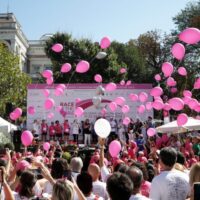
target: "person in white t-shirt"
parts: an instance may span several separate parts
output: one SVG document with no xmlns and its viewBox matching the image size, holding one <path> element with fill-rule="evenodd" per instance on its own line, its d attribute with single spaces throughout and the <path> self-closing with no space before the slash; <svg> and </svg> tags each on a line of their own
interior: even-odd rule
<svg viewBox="0 0 200 200">
<path fill-rule="evenodd" d="M 32 133 L 33 133 L 35 139 L 38 140 L 40 137 L 40 126 L 38 120 L 35 119 L 33 123 Z"/>
<path fill-rule="evenodd" d="M 185 173 L 182 172 L 175 169 L 174 170 L 174 166 L 176 162 L 177 157 L 177 153 L 175 149 L 171 147 L 164 147 L 160 152 L 160 161 L 161 173 L 153 179 L 151 186 L 150 193 L 150 198 L 154 200 L 185 200 L 189 194 L 190 190 L 189 181 L 189 176 Z"/>
<path fill-rule="evenodd" d="M 134 187 L 133 192 L 129 200 L 148 200 L 150 199 L 146 197 L 141 194 L 141 187 L 143 180 L 143 175 L 142 171 L 139 168 L 132 166 L 128 169 L 127 174 L 130 178 L 133 183 Z"/>
<path fill-rule="evenodd" d="M 112 139 L 116 139 L 117 135 L 116 131 L 117 133 L 117 125 L 116 121 L 112 118 L 110 119 L 111 131 L 110 136 Z"/>
<path fill-rule="evenodd" d="M 88 173 L 92 176 L 93 184 L 92 182 L 93 186 L 93 192 L 94 194 L 102 197 L 106 200 L 108 199 L 108 195 L 106 189 L 106 183 L 103 182 L 99 180 L 100 174 L 101 173 L 100 169 L 98 165 L 94 163 L 93 163 L 91 164 L 90 164 L 88 168 Z"/>
</svg>

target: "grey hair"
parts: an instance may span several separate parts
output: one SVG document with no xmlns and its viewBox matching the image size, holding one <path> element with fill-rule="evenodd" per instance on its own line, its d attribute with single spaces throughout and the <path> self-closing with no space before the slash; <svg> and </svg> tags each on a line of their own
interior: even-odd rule
<svg viewBox="0 0 200 200">
<path fill-rule="evenodd" d="M 72 159 L 70 163 L 71 169 L 74 173 L 75 172 L 80 173 L 83 166 L 83 163 L 81 158 L 79 157 L 75 157 L 73 158 Z"/>
</svg>

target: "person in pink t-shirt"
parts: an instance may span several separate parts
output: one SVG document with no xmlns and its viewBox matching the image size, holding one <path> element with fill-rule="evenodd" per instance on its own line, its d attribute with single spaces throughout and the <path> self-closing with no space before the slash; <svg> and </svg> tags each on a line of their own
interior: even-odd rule
<svg viewBox="0 0 200 200">
<path fill-rule="evenodd" d="M 51 122 L 51 125 L 49 127 L 49 136 L 50 140 L 54 140 L 55 138 L 55 127 L 54 122 Z"/>
<path fill-rule="evenodd" d="M 68 120 L 64 120 L 63 126 L 64 132 L 64 141 L 68 141 L 69 139 L 70 130 L 70 126 Z"/>
<path fill-rule="evenodd" d="M 47 137 L 48 127 L 47 122 L 46 124 L 45 120 L 42 120 L 41 127 L 41 131 L 42 139 L 41 137 L 42 141 L 46 141 Z"/>
</svg>

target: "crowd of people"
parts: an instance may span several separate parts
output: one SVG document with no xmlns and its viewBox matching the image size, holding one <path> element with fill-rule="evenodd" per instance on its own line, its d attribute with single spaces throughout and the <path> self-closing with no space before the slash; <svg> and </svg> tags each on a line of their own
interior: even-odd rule
<svg viewBox="0 0 200 200">
<path fill-rule="evenodd" d="M 67 143 L 68 143 L 70 139 L 69 135 L 73 135 L 73 141 L 77 144 L 82 137 L 83 139 L 84 140 L 80 142 L 90 146 L 93 143 L 97 143 L 97 137 L 94 128 L 95 121 L 99 119 L 98 118 L 94 121 L 90 123 L 89 119 L 85 119 L 85 121 L 78 122 L 76 118 L 71 124 L 66 118 L 63 122 L 59 122 L 57 119 L 54 123 L 53 121 L 49 124 L 44 120 L 43 119 L 40 123 L 36 118 L 33 123 L 32 128 L 31 130 L 35 138 L 35 139 L 44 141 L 49 140 L 56 140 L 63 141 Z M 147 138 L 146 130 L 151 127 L 154 127 L 153 120 L 152 122 L 152 117 L 149 116 L 147 120 L 148 121 L 143 122 L 139 119 L 133 120 L 132 118 L 128 126 L 124 125 L 122 119 L 118 120 L 111 118 L 110 117 L 109 121 L 111 125 L 111 131 L 110 138 L 113 139 L 119 138 L 121 141 L 125 142 L 132 139 L 141 133 L 146 142 Z"/>
<path fill-rule="evenodd" d="M 193 186 L 196 182 L 200 182 L 200 164 L 199 160 L 200 152 L 200 140 L 199 133 L 195 132 L 178 135 L 168 134 L 157 135 L 150 137 L 146 134 L 147 127 L 154 127 L 153 119 L 149 117 L 146 122 L 132 121 L 128 127 L 124 127 L 121 120 L 117 123 L 114 119 L 110 119 L 111 129 L 110 136 L 106 139 L 98 138 L 94 152 L 86 151 L 84 155 L 80 154 L 80 150 L 77 145 L 76 153 L 65 150 L 66 144 L 55 142 L 61 138 L 52 138 L 49 151 L 45 151 L 43 147 L 43 140 L 42 133 L 40 138 L 34 143 L 30 149 L 26 149 L 22 152 L 16 152 L 8 145 L 4 147 L 5 152 L 0 151 L 0 172 L 1 187 L 0 191 L 2 200 L 26 200 L 30 199 L 51 200 L 149 200 L 194 200 L 198 199 Z M 112 157 L 109 151 L 109 144 L 113 139 L 117 140 L 121 143 L 122 149 L 117 157 Z M 77 121 L 73 121 L 77 124 L 77 135 L 79 135 L 82 131 Z M 66 129 L 73 132 L 70 125 L 61 129 L 63 134 Z M 50 126 L 46 126 L 46 137 L 50 132 Z M 43 121 L 40 128 L 45 127 L 45 121 Z M 86 127 L 91 132 L 90 125 Z M 90 124 L 88 120 L 83 123 Z"/>
</svg>

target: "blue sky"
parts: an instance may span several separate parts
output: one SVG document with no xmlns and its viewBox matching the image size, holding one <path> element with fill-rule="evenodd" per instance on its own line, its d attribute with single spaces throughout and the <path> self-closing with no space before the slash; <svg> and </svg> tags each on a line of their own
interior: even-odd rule
<svg viewBox="0 0 200 200">
<path fill-rule="evenodd" d="M 170 32 L 174 27 L 172 19 L 179 11 L 185 7 L 189 0 L 0 0 L 0 12 L 6 12 L 8 3 L 9 1 L 9 11 L 15 14 L 22 27 L 23 31 L 29 40 L 34 39 L 39 39 L 44 33 L 54 33 L 58 31 L 71 33 L 76 38 L 84 37 L 89 38 L 95 41 L 99 41 L 104 36 L 110 36 L 111 39 L 123 42 L 126 42 L 130 39 L 136 38 L 141 34 L 149 30 L 159 29 L 166 32 Z"/>
</svg>

